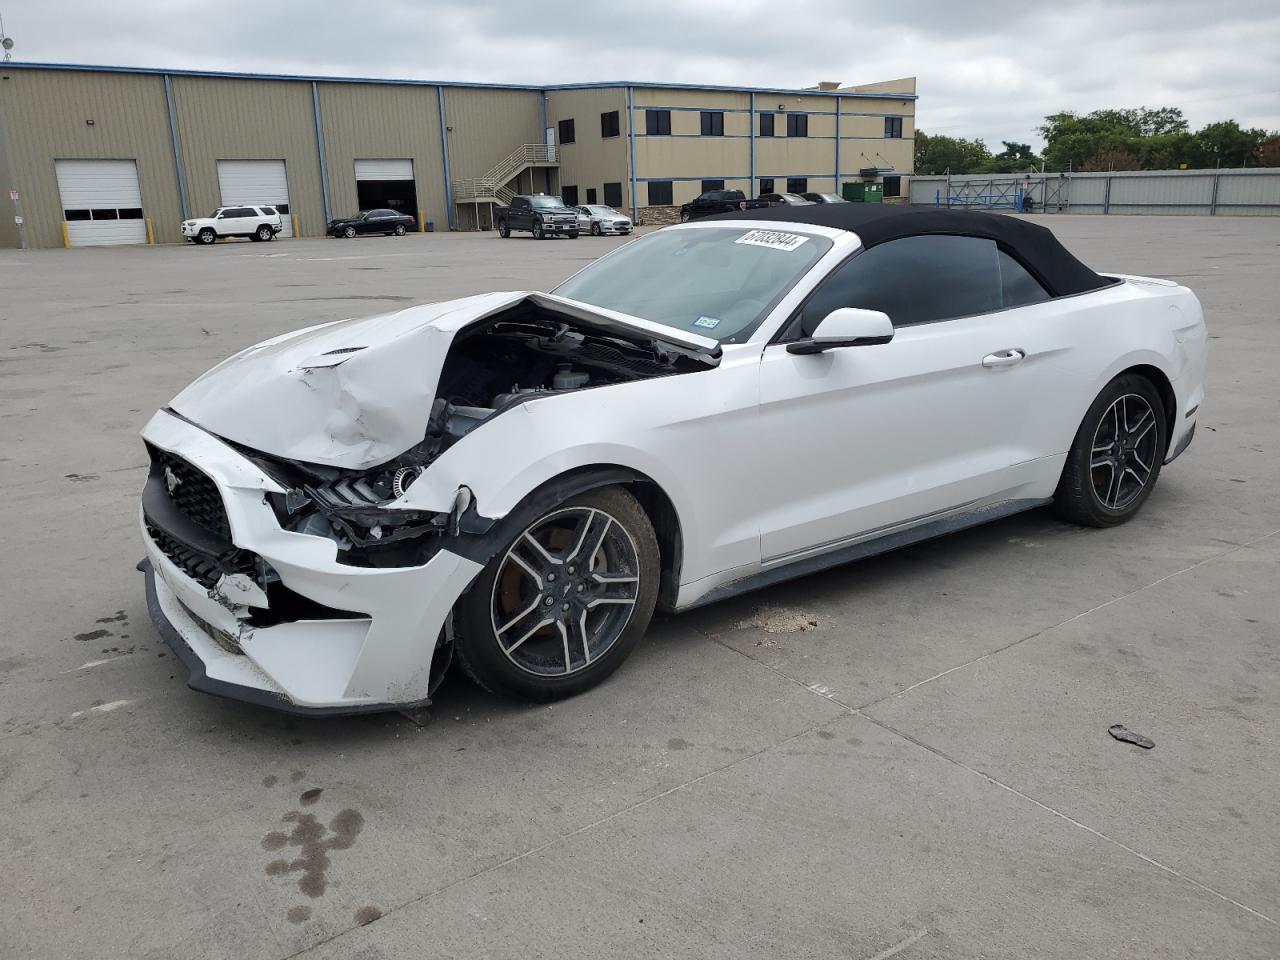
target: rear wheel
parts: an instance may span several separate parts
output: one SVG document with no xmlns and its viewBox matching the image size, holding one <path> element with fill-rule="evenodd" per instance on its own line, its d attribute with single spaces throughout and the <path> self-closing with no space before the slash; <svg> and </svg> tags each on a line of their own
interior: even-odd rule
<svg viewBox="0 0 1280 960">
<path fill-rule="evenodd" d="M 582 494 L 514 527 L 506 546 L 489 563 L 456 608 L 458 627 L 457 656 L 465 671 L 484 688 L 498 694 L 528 701 L 548 701 L 580 693 L 603 681 L 626 660 L 646 630 L 656 603 L 660 555 L 652 526 L 639 502 L 621 487 L 606 487 Z"/>
<path fill-rule="evenodd" d="M 406 233 L 406 228 L 404 224 L 397 224 L 394 229 L 394 235 L 398 237 L 403 237 Z"/>
<path fill-rule="evenodd" d="M 1148 379 L 1136 374 L 1125 374 L 1111 381 L 1091 405 L 1076 435 L 1054 498 L 1054 508 L 1063 518 L 1088 526 L 1105 527 L 1125 522 L 1135 515 L 1154 489 L 1165 454 L 1167 415 L 1158 391 Z"/>
<path fill-rule="evenodd" d="M 274 235 L 273 231 L 269 225 L 263 224 L 256 231 L 254 235 L 256 240 L 265 242 L 271 240 Z"/>
</svg>

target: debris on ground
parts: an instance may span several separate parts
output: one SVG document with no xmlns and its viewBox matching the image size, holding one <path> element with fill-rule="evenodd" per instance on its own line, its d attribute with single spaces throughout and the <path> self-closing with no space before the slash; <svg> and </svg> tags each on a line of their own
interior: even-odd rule
<svg viewBox="0 0 1280 960">
<path fill-rule="evenodd" d="M 788 608 L 766 604 L 756 607 L 751 616 L 740 621 L 736 625 L 739 629 L 754 627 L 759 628 L 770 634 L 803 632 L 818 627 L 818 619 L 810 614 Z"/>
<path fill-rule="evenodd" d="M 1108 732 L 1116 740 L 1133 744 L 1145 749 L 1152 749 L 1155 745 L 1154 741 L 1144 735 L 1128 730 L 1123 724 L 1115 724 L 1110 727 Z"/>
</svg>

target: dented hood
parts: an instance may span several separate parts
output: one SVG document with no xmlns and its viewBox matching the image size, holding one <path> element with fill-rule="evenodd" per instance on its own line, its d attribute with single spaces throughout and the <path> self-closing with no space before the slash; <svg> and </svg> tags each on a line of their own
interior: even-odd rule
<svg viewBox="0 0 1280 960">
<path fill-rule="evenodd" d="M 450 343 L 461 328 L 528 299 L 616 334 L 662 340 L 694 352 L 715 353 L 719 347 L 714 340 L 541 293 L 509 291 L 420 306 L 363 319 L 338 321 L 285 334 L 244 350 L 204 374 L 171 400 L 170 409 L 218 436 L 277 457 L 351 469 L 362 469 L 387 461 L 423 440 L 439 378 Z"/>
</svg>

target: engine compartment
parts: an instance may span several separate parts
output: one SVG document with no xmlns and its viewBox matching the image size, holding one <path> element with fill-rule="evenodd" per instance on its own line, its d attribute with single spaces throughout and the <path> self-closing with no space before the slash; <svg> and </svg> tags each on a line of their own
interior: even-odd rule
<svg viewBox="0 0 1280 960">
<path fill-rule="evenodd" d="M 360 472 L 269 457 L 255 451 L 243 450 L 288 490 L 268 497 L 283 527 L 301 533 L 324 536 L 337 542 L 340 562 L 374 567 L 423 563 L 435 548 L 426 534 L 446 532 L 449 516 L 405 510 L 387 510 L 387 505 L 401 497 L 435 459 L 490 420 L 531 401 L 650 378 L 711 370 L 718 359 L 642 336 L 624 337 L 527 300 L 461 331 L 452 342 L 444 361 L 423 440 L 392 460 Z"/>
</svg>

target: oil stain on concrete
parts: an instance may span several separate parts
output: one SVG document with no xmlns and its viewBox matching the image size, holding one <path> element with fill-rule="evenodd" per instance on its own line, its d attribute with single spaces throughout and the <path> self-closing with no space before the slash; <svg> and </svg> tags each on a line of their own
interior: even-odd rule
<svg viewBox="0 0 1280 960">
<path fill-rule="evenodd" d="M 298 847 L 298 854 L 293 860 L 277 859 L 267 864 L 265 871 L 268 877 L 299 873 L 298 888 L 306 897 L 317 898 L 324 894 L 328 885 L 327 871 L 331 863 L 329 852 L 350 849 L 363 829 L 364 817 L 355 809 L 344 809 L 333 817 L 326 828 L 313 814 L 295 810 L 283 815 L 284 822 L 293 824 L 291 832 L 274 831 L 266 835 L 261 843 L 263 849 L 269 851 L 283 850 L 287 847 Z"/>
</svg>

